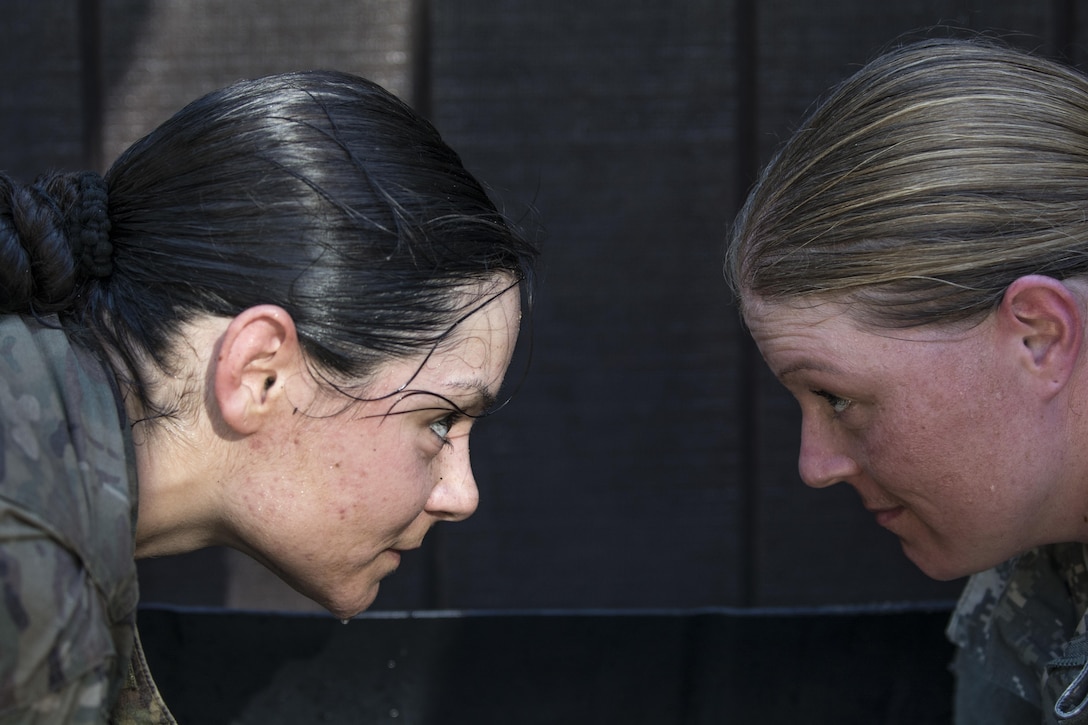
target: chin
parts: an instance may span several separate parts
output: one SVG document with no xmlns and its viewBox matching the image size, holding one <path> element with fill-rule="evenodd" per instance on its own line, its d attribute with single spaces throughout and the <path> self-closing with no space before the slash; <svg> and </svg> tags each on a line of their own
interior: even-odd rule
<svg viewBox="0 0 1088 725">
<path fill-rule="evenodd" d="M 364 611 L 372 605 L 378 593 L 380 583 L 373 581 L 367 581 L 362 587 L 350 588 L 345 583 L 338 587 L 334 585 L 328 588 L 312 587 L 308 588 L 300 587 L 295 587 L 299 592 L 318 604 L 339 619 L 348 619 Z"/>
<path fill-rule="evenodd" d="M 978 572 L 973 571 L 953 570 L 939 568 L 927 568 L 919 567 L 924 574 L 937 581 L 950 581 L 964 577 Z"/>
<path fill-rule="evenodd" d="M 903 550 L 908 559 L 918 567 L 926 576 L 938 581 L 950 581 L 974 574 L 989 568 L 989 566 L 979 567 L 968 567 L 935 553 L 926 557 L 924 553 L 912 550 L 906 543 L 902 543 Z"/>
<path fill-rule="evenodd" d="M 342 598 L 333 598 L 327 601 L 319 602 L 331 613 L 338 618 L 347 619 L 359 614 L 369 608 L 376 598 L 379 587 L 377 582 L 360 595 L 350 596 L 346 595 Z"/>
</svg>

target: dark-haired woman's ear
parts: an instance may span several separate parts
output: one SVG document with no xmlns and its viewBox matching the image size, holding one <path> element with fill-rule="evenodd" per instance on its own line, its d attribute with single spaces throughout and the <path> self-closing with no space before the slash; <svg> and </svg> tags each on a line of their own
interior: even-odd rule
<svg viewBox="0 0 1088 725">
<path fill-rule="evenodd" d="M 290 315 L 279 306 L 261 305 L 247 309 L 231 320 L 220 340 L 212 365 L 215 398 L 223 424 L 239 435 L 247 435 L 258 430 L 274 409 L 277 395 L 283 390 L 282 382 L 286 381 L 297 368 L 301 360 L 295 325 Z"/>
<path fill-rule="evenodd" d="M 1078 292 L 1062 281 L 1042 275 L 1027 275 L 1016 280 L 1008 287 L 998 311 L 1002 328 L 1013 336 L 1012 343 L 1020 346 L 1018 352 L 1025 370 L 1037 378 L 1044 391 L 1055 394 L 1061 389 L 1073 374 L 1083 343 L 1085 318 L 1081 296 L 1084 290 Z"/>
</svg>

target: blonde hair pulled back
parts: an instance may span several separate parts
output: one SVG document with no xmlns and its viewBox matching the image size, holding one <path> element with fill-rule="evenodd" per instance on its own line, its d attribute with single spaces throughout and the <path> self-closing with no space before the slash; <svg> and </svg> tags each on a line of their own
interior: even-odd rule
<svg viewBox="0 0 1088 725">
<path fill-rule="evenodd" d="M 735 222 L 726 253 L 726 276 L 740 300 L 750 295 L 769 301 L 828 299 L 851 302 L 857 317 L 877 327 L 896 328 L 979 320 L 996 307 L 1009 283 L 1028 273 L 1064 279 L 1088 273 L 1088 78 L 1064 65 L 982 40 L 929 40 L 892 50 L 867 64 L 820 103 L 764 169 Z"/>
</svg>

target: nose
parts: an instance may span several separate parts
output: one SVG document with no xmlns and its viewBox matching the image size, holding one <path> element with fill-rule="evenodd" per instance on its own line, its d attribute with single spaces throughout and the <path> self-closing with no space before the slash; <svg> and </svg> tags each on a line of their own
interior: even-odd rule
<svg viewBox="0 0 1088 725">
<path fill-rule="evenodd" d="M 801 445 L 798 462 L 799 473 L 804 483 L 812 488 L 823 488 L 845 480 L 860 473 L 861 469 L 855 460 L 847 451 L 839 436 L 821 421 L 811 421 L 807 415 L 802 423 Z"/>
<path fill-rule="evenodd" d="M 453 450 L 448 452 L 452 460 L 438 472 L 439 478 L 426 503 L 425 510 L 437 518 L 448 521 L 462 521 L 472 515 L 478 506 L 479 494 L 472 470 L 467 444 L 463 451 Z"/>
</svg>

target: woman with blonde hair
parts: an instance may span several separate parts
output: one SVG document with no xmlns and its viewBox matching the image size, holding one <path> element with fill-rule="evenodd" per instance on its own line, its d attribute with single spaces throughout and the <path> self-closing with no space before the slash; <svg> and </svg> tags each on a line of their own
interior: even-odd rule
<svg viewBox="0 0 1088 725">
<path fill-rule="evenodd" d="M 947 629 L 957 647 L 956 723 L 1088 723 L 1088 341 L 1088 79 L 1061 64 L 981 40 L 932 40 L 896 48 L 867 64 L 820 103 L 764 170 L 736 221 L 727 252 L 726 272 L 748 326 L 767 364 L 802 407 L 799 474 L 810 487 L 849 483 L 878 523 L 898 536 L 906 555 L 928 575 L 942 580 L 972 575 Z"/>
</svg>

